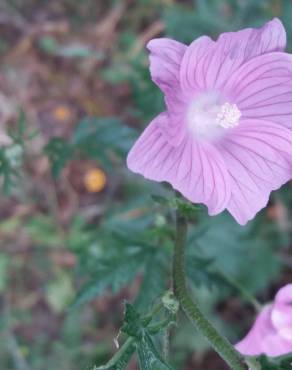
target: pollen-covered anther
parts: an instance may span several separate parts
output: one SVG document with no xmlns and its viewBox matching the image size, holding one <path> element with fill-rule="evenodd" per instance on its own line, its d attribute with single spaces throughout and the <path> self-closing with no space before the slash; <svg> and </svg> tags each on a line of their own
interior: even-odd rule
<svg viewBox="0 0 292 370">
<path fill-rule="evenodd" d="M 236 104 L 231 104 L 227 102 L 220 107 L 220 111 L 217 113 L 216 120 L 217 124 L 223 128 L 232 128 L 238 125 L 239 124 L 239 120 L 241 116 L 241 113 Z"/>
</svg>

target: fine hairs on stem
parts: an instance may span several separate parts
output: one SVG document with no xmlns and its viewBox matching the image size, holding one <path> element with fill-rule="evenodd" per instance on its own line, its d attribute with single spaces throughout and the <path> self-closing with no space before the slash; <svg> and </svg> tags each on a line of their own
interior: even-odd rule
<svg viewBox="0 0 292 370">
<path fill-rule="evenodd" d="M 178 208 L 176 215 L 176 235 L 173 264 L 173 282 L 175 295 L 179 302 L 181 307 L 187 316 L 197 329 L 208 341 L 214 349 L 230 367 L 232 370 L 246 370 L 245 359 L 232 345 L 226 338 L 218 333 L 218 332 L 201 311 L 198 305 L 193 301 L 188 292 L 186 284 L 185 267 L 185 248 L 187 237 L 187 221 L 186 217 L 182 215 Z"/>
</svg>

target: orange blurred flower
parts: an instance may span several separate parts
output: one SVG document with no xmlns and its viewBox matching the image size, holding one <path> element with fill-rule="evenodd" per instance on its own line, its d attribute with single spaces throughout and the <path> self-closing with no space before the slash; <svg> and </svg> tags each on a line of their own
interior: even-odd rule
<svg viewBox="0 0 292 370">
<path fill-rule="evenodd" d="M 59 121 L 62 122 L 68 121 L 71 117 L 72 115 L 70 109 L 65 105 L 60 105 L 54 109 L 53 114 L 54 118 Z"/>
<path fill-rule="evenodd" d="M 99 192 L 103 190 L 106 184 L 107 180 L 105 173 L 100 169 L 96 168 L 94 168 L 87 171 L 84 177 L 84 184 L 87 191 L 93 193 Z"/>
</svg>

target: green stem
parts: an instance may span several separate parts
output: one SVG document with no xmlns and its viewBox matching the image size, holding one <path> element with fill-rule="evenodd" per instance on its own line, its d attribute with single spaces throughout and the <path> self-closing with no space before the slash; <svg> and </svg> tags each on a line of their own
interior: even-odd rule
<svg viewBox="0 0 292 370">
<path fill-rule="evenodd" d="M 98 367 L 94 367 L 94 370 L 106 370 L 110 368 L 125 368 L 136 349 L 135 341 L 135 337 L 129 337 L 125 342 L 107 363 L 106 365 Z M 142 317 L 143 324 L 151 331 L 152 331 L 156 334 L 159 329 L 166 327 L 170 322 L 170 318 L 152 325 L 149 325 L 155 315 L 157 315 L 164 306 L 162 303 L 160 303 L 152 308 L 151 312 Z"/>
<path fill-rule="evenodd" d="M 130 359 L 136 348 L 135 345 L 135 339 L 131 337 L 129 337 L 119 350 L 119 351 L 115 353 L 105 366 L 98 367 L 96 367 L 92 370 L 101 370 L 110 368 L 111 366 L 113 367 L 119 365 L 124 365 L 126 366 L 129 359 Z"/>
<path fill-rule="evenodd" d="M 214 349 L 230 367 L 232 370 L 246 370 L 245 360 L 226 338 L 220 335 L 214 327 L 203 314 L 197 304 L 193 302 L 188 292 L 186 284 L 184 255 L 185 253 L 185 247 L 187 235 L 187 221 L 184 216 L 180 215 L 179 210 L 177 210 L 177 216 L 176 220 L 177 224 L 173 266 L 173 270 L 174 292 L 184 312 L 202 335 L 206 338 Z"/>
<path fill-rule="evenodd" d="M 141 318 L 144 325 L 148 326 L 148 324 L 152 321 L 153 317 L 157 315 L 164 307 L 162 303 L 157 304 L 159 305 L 154 306 L 150 312 Z"/>
<path fill-rule="evenodd" d="M 262 370 L 262 366 L 261 365 L 256 357 L 246 357 L 245 359 L 246 363 L 249 367 L 250 369 L 255 370 Z"/>
<path fill-rule="evenodd" d="M 167 318 L 154 324 L 148 326 L 148 329 L 151 334 L 157 334 L 161 329 L 166 328 L 173 322 L 174 318 L 170 317 L 168 318 Z"/>
<path fill-rule="evenodd" d="M 166 362 L 167 361 L 168 363 L 169 358 L 170 336 L 170 332 L 169 327 L 167 327 L 163 335 L 163 356 Z"/>
</svg>

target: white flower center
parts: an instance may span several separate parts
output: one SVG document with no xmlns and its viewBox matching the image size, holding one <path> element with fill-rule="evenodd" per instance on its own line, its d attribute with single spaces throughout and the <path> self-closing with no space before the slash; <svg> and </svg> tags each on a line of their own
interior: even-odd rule
<svg viewBox="0 0 292 370">
<path fill-rule="evenodd" d="M 206 137 L 210 138 L 222 135 L 223 133 L 223 129 L 229 129 L 238 126 L 241 115 L 241 113 L 236 104 L 232 104 L 226 101 L 224 102 L 220 101 L 219 96 L 214 93 L 207 93 L 209 94 L 204 94 L 198 97 L 193 101 L 191 103 L 187 112 L 187 121 L 189 129 L 195 134 L 201 137 Z"/>
<path fill-rule="evenodd" d="M 239 120 L 241 116 L 241 111 L 237 108 L 236 104 L 231 104 L 227 102 L 220 107 L 220 110 L 216 117 L 216 123 L 220 126 L 224 128 L 231 128 L 236 126 L 239 124 Z"/>
</svg>

